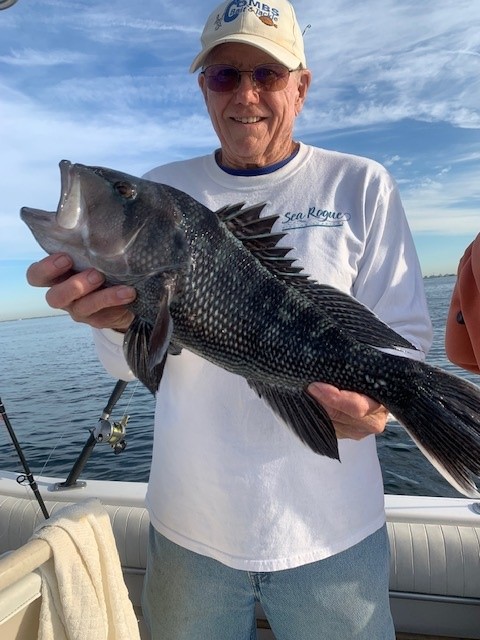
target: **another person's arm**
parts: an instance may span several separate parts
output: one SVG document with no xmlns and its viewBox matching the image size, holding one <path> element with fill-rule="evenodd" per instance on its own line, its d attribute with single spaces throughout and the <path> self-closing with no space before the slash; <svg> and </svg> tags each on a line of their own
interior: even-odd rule
<svg viewBox="0 0 480 640">
<path fill-rule="evenodd" d="M 445 345 L 447 357 L 455 364 L 469 371 L 480 373 L 480 233 L 466 251 L 459 264 L 456 282 L 449 309 L 446 328 Z"/>
</svg>

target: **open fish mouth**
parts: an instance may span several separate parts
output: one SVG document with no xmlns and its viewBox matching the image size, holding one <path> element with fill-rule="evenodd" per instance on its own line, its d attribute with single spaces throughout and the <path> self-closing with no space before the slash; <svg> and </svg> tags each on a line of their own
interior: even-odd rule
<svg viewBox="0 0 480 640">
<path fill-rule="evenodd" d="M 67 229 L 71 229 L 75 228 L 82 217 L 86 209 L 86 205 L 85 200 L 82 194 L 81 179 L 78 171 L 75 166 L 69 160 L 63 160 L 59 163 L 61 179 L 61 193 L 59 203 L 57 209 L 57 224 L 63 228 Z"/>
</svg>

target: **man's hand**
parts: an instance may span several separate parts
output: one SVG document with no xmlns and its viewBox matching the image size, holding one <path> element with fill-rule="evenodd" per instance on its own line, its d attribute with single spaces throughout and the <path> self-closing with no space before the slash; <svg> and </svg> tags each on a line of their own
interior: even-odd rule
<svg viewBox="0 0 480 640">
<path fill-rule="evenodd" d="M 30 266 L 27 271 L 27 280 L 30 285 L 37 287 L 49 287 L 46 296 L 47 303 L 53 308 L 66 310 L 75 321 L 85 323 L 96 328 L 110 328 L 126 332 L 133 319 L 133 313 L 125 306 L 136 298 L 135 288 L 121 285 L 103 288 L 104 276 L 93 268 L 77 273 L 72 273 L 72 260 L 67 254 L 53 254 Z"/>
<path fill-rule="evenodd" d="M 359 440 L 369 435 L 382 433 L 385 428 L 388 416 L 387 409 L 374 400 L 364 395 L 353 392 L 340 390 L 334 386 L 324 383 L 311 383 L 308 388 L 310 395 L 322 405 L 332 420 L 338 439 L 347 438 Z"/>
</svg>

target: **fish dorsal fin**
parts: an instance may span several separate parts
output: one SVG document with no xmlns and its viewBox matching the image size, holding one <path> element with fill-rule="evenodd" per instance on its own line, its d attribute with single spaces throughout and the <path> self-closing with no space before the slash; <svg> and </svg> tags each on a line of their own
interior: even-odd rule
<svg viewBox="0 0 480 640">
<path fill-rule="evenodd" d="M 417 350 L 415 346 L 386 324 L 367 307 L 352 296 L 341 291 L 331 286 L 317 283 L 308 279 L 304 282 L 296 281 L 293 285 L 306 297 L 324 312 L 334 319 L 340 327 L 348 332 L 356 339 L 361 342 L 378 348 L 403 349 Z"/>
<path fill-rule="evenodd" d="M 247 239 L 259 238 L 261 244 L 261 238 L 267 239 L 272 233 L 273 224 L 278 220 L 279 216 L 275 215 L 259 217 L 266 204 L 266 202 L 244 208 L 244 202 L 226 206 L 216 211 L 217 216 L 237 238 L 243 241 Z M 282 237 L 286 234 L 277 234 L 278 236 Z"/>
<path fill-rule="evenodd" d="M 244 208 L 244 203 L 238 203 L 221 208 L 215 213 L 228 229 L 258 260 L 269 272 L 308 299 L 356 339 L 362 343 L 381 348 L 391 348 L 416 349 L 413 345 L 380 320 L 371 310 L 351 296 L 331 286 L 318 283 L 310 278 L 295 258 L 287 256 L 294 250 L 288 247 L 278 246 L 278 242 L 287 234 L 281 233 L 272 233 L 272 229 L 279 216 L 275 215 L 260 217 L 266 203 L 262 203 Z"/>
</svg>

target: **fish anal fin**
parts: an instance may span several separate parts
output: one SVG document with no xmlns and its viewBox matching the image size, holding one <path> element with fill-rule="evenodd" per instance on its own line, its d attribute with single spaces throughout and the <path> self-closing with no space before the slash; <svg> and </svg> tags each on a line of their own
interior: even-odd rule
<svg viewBox="0 0 480 640">
<path fill-rule="evenodd" d="M 333 425 L 331 419 L 321 405 L 316 402 L 304 389 L 285 389 L 249 379 L 248 383 L 255 391 L 270 407 L 279 418 L 290 427 L 303 443 L 316 453 L 339 461 L 338 444 Z"/>
</svg>

